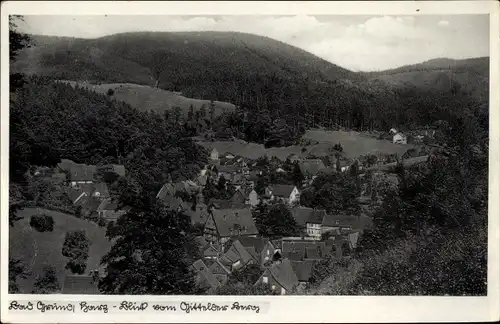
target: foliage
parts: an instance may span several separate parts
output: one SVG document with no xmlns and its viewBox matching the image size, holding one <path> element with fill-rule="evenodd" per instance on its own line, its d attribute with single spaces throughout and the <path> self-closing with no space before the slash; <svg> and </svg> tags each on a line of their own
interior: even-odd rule
<svg viewBox="0 0 500 324">
<path fill-rule="evenodd" d="M 85 231 L 84 230 L 80 231 L 73 231 L 67 232 L 65 238 L 62 249 L 62 255 L 69 259 L 66 267 L 74 273 L 79 274 L 83 274 L 85 270 L 88 256 L 90 241 L 87 237 Z"/>
<path fill-rule="evenodd" d="M 32 215 L 30 221 L 30 226 L 40 232 L 52 232 L 54 228 L 54 221 L 52 217 L 47 215 Z"/>
<path fill-rule="evenodd" d="M 301 233 L 301 229 L 297 225 L 289 209 L 284 203 L 278 202 L 274 202 L 269 205 L 265 204 L 261 201 L 252 212 L 258 230 L 261 236 L 265 237 L 274 238 L 299 235 Z"/>
<path fill-rule="evenodd" d="M 108 100 L 107 96 L 37 77 L 32 77 L 24 88 L 19 90 L 19 95 L 10 107 L 10 155 L 12 179 L 20 179 L 31 165 L 54 165 L 63 157 L 77 162 L 97 165 L 103 162 L 123 163 L 127 170 L 127 174 L 138 182 L 145 191 L 156 194 L 171 173 L 173 181 L 192 178 L 206 162 L 207 152 L 188 139 L 184 137 L 182 127 L 154 113 L 138 111 L 123 103 Z"/>
<path fill-rule="evenodd" d="M 61 288 L 57 278 L 56 271 L 54 267 L 49 265 L 44 267 L 43 271 L 43 275 L 39 276 L 34 284 L 34 289 L 33 293 L 38 294 L 50 294 L 59 291 Z"/>
<path fill-rule="evenodd" d="M 28 277 L 29 273 L 26 269 L 25 265 L 23 264 L 21 260 L 17 259 L 9 258 L 9 266 L 8 270 L 9 282 L 8 292 L 12 294 L 21 292 L 18 285 L 17 282 L 20 279 L 24 279 Z"/>
<path fill-rule="evenodd" d="M 353 177 L 346 173 L 334 173 L 336 174 L 320 175 L 313 181 L 312 186 L 304 190 L 301 194 L 301 204 L 310 207 L 323 208 L 330 213 L 343 213 L 355 215 L 359 214 L 359 205 L 356 199 L 359 195 L 358 181 L 357 177 Z"/>
<path fill-rule="evenodd" d="M 194 276 L 189 267 L 194 261 L 191 256 L 196 255 L 196 248 L 190 224 L 190 219 L 187 215 L 170 210 L 152 196 L 142 209 L 134 209 L 119 218 L 113 229 L 107 232 L 108 238 L 117 240 L 110 251 L 102 258 L 102 262 L 106 267 L 106 277 L 100 281 L 99 288 L 104 294 L 189 294 L 195 289 Z"/>
</svg>

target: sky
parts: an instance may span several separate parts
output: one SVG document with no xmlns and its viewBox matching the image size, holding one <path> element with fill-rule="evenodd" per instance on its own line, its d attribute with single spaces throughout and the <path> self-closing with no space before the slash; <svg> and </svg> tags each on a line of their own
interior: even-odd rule
<svg viewBox="0 0 500 324">
<path fill-rule="evenodd" d="M 52 16 L 25 16 L 25 22 L 18 25 L 20 30 L 34 34 L 88 38 L 94 38 L 117 33 L 139 31 L 233 31 L 250 33 L 269 37 L 303 49 L 333 63 L 354 71 L 372 71 L 389 69 L 409 64 L 419 63 L 430 59 L 446 57 L 456 59 L 489 56 L 489 20 L 487 15 L 461 15 L 379 16 L 338 15 L 312 16 L 305 15 L 289 16 L 142 16 L 138 15 L 132 16 Z"/>
</svg>

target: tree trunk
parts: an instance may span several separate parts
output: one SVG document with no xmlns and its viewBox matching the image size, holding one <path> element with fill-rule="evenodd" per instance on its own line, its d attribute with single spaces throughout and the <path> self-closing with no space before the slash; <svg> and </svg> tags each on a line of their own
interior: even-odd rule
<svg viewBox="0 0 500 324">
<path fill-rule="evenodd" d="M 159 80 L 160 82 L 159 78 L 158 78 L 155 83 L 155 88 L 158 88 L 159 86 Z"/>
</svg>

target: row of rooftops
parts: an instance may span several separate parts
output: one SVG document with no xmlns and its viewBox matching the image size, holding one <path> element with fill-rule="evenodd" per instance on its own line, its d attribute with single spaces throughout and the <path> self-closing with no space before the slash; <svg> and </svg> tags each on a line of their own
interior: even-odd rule
<svg viewBox="0 0 500 324">
<path fill-rule="evenodd" d="M 196 239 L 202 251 L 212 251 L 203 255 L 209 259 L 195 261 L 193 265 L 194 270 L 198 273 L 198 277 L 207 287 L 215 290 L 226 282 L 217 278 L 223 278 L 231 273 L 231 265 L 240 260 L 243 265 L 248 264 L 250 260 L 255 260 L 258 264 L 260 254 L 269 243 L 275 250 L 274 256 L 279 255 L 273 258 L 269 265 L 261 267 L 261 275 L 272 276 L 277 283 L 289 292 L 301 282 L 307 283 L 312 275 L 313 268 L 315 263 L 322 260 L 326 255 L 332 251 L 334 246 L 341 249 L 344 242 L 348 243 L 351 249 L 356 247 L 359 233 L 351 231 L 338 235 L 334 238 L 322 242 L 305 240 L 300 238 L 284 238 L 272 241 L 267 238 L 238 236 L 230 239 L 230 248 L 224 253 L 221 245 L 212 245 L 208 243 L 201 236 Z M 206 263 L 211 264 L 207 267 Z"/>
</svg>

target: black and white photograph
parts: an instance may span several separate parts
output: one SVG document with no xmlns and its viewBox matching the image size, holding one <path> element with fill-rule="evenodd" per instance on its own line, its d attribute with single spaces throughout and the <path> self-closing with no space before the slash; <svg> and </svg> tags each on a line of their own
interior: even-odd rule
<svg viewBox="0 0 500 324">
<path fill-rule="evenodd" d="M 426 14 L 417 10 L 410 14 L 244 14 L 171 14 L 159 10 L 156 14 L 25 14 L 13 12 L 8 15 L 9 50 L 8 105 L 8 128 L 2 117 L 2 134 L 9 148 L 2 151 L 2 194 L 8 184 L 8 222 L 1 233 L 8 236 L 1 263 L 8 263 L 8 295 L 54 295 L 105 296 L 260 296 L 270 303 L 281 296 L 397 296 L 484 297 L 488 296 L 488 219 L 491 194 L 490 133 L 491 52 L 490 14 Z M 9 310 L 25 307 L 19 302 L 9 301 Z M 200 304 L 190 306 L 193 312 L 208 307 Z"/>
</svg>

